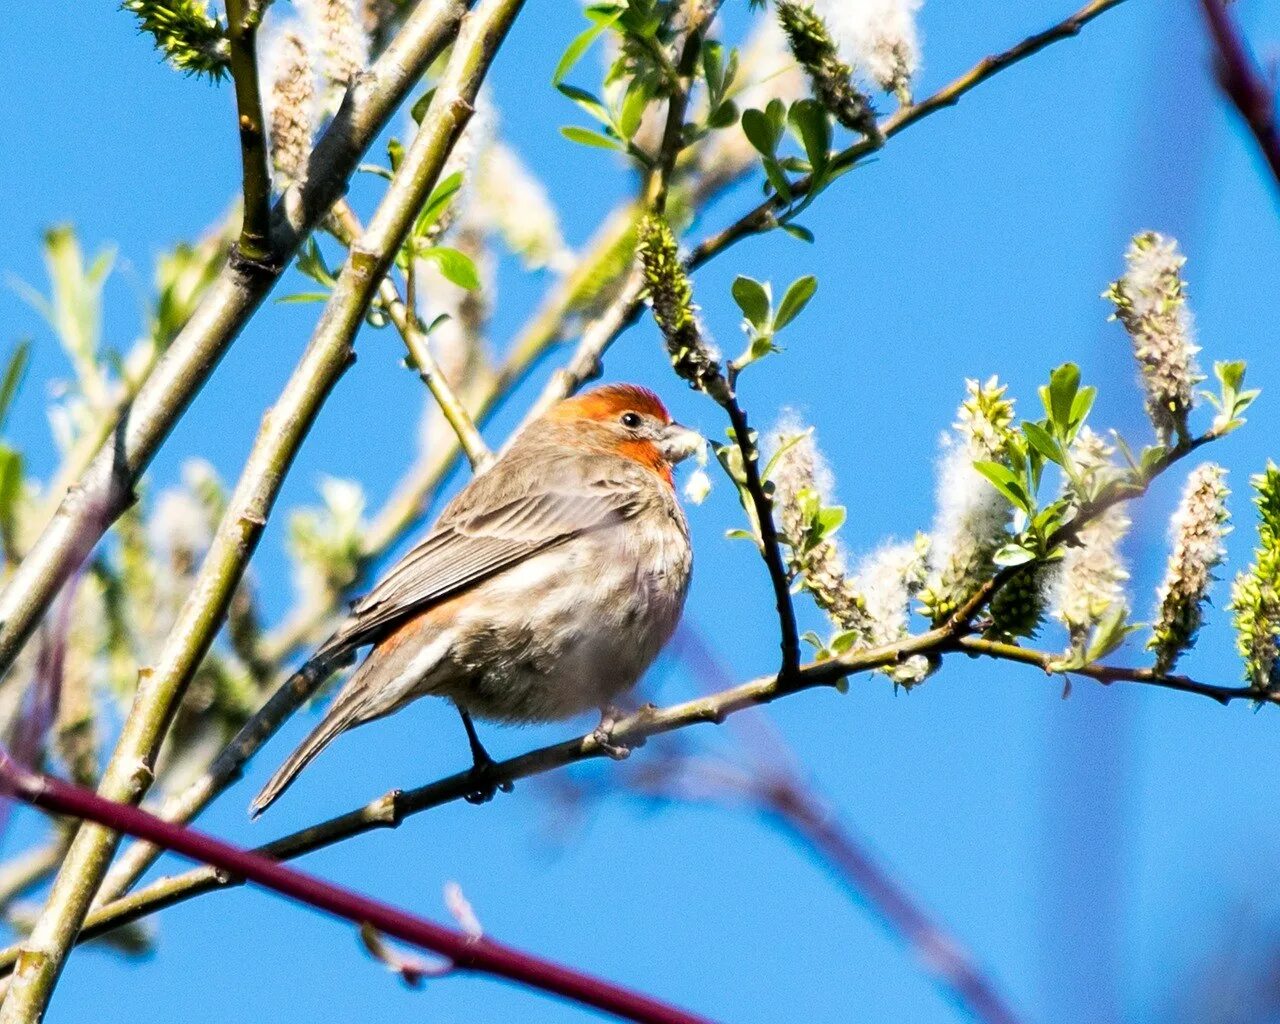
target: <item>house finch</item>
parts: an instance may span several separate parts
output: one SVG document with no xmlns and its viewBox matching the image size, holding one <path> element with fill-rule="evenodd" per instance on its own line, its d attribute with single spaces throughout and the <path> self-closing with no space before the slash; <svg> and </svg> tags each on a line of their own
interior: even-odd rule
<svg viewBox="0 0 1280 1024">
<path fill-rule="evenodd" d="M 601 710 L 600 738 L 607 743 L 612 699 L 632 687 L 671 635 L 682 611 L 693 561 L 686 521 L 675 496 L 671 467 L 700 448 L 702 437 L 672 420 L 656 394 L 635 385 L 611 385 L 562 401 L 524 430 L 501 458 L 450 502 L 427 537 L 392 567 L 302 670 L 325 675 L 363 645 L 373 649 L 337 695 L 320 724 L 272 777 L 250 807 L 254 817 L 275 801 L 303 768 L 341 732 L 393 712 L 426 693 L 449 698 L 461 712 L 480 783 L 490 761 L 479 741 L 470 715 L 506 722 L 543 722 L 569 718 L 594 707 Z M 480 784 L 473 799 L 491 797 L 494 787 Z"/>
</svg>

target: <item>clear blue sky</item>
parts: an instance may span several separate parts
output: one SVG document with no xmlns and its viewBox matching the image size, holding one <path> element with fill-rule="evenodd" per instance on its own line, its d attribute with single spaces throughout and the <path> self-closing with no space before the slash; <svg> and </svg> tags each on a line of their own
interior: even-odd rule
<svg viewBox="0 0 1280 1024">
<path fill-rule="evenodd" d="M 817 425 L 852 513 L 843 534 L 855 553 L 930 523 L 936 445 L 968 378 L 1001 373 L 1026 405 L 1052 365 L 1074 358 L 1103 390 L 1096 420 L 1143 434 L 1127 342 L 1099 297 L 1135 230 L 1154 227 L 1182 240 L 1205 359 L 1245 357 L 1264 392 L 1245 429 L 1214 450 L 1230 469 L 1237 526 L 1229 572 L 1246 562 L 1252 531 L 1246 477 L 1280 452 L 1280 354 L 1275 350 L 1280 211 L 1251 148 L 1213 92 L 1192 3 L 1134 0 L 894 140 L 877 160 L 839 182 L 806 219 L 819 238 L 812 248 L 781 237 L 750 241 L 697 275 L 698 296 L 711 329 L 728 342 L 738 330 L 727 288 L 736 272 L 777 281 L 816 272 L 822 285 L 782 355 L 746 381 L 744 398 L 760 423 L 792 404 Z M 1079 685 L 1065 702 L 1058 682 L 1012 666 L 956 663 L 907 696 L 876 678 L 786 701 L 768 711 L 813 775 L 896 875 L 974 951 L 1028 1021 L 1171 1021 L 1211 958 L 1233 939 L 1246 955 L 1279 918 L 1271 868 L 1280 852 L 1275 771 L 1280 722 L 1274 709 L 1220 708 L 1197 697 Z M 443 882 L 459 880 L 492 934 L 733 1022 L 949 1022 L 964 1019 L 876 922 L 797 849 L 749 816 L 698 808 L 648 814 L 621 799 L 606 804 L 582 830 L 548 841 L 546 807 L 531 784 L 485 807 L 450 806 L 306 860 L 309 869 L 436 917 Z M 0 91 L 8 98 L 0 216 L 0 271 L 42 283 L 37 241 L 46 224 L 73 221 L 90 247 L 118 244 L 121 268 L 108 290 L 108 340 L 129 341 L 155 253 L 209 223 L 238 188 L 229 90 L 183 79 L 162 65 L 125 14 L 101 4 L 11 4 L 0 32 Z M 569 1022 L 589 1019 L 578 1010 L 491 981 L 449 980 L 408 992 L 361 952 L 351 929 L 254 891 L 208 896 L 162 915 L 157 953 L 141 965 L 89 950 L 74 956 L 48 1020 L 158 1022 L 384 1020 Z M 243 813 L 249 794 L 309 724 L 297 720 L 202 824 L 232 840 L 257 842 L 380 793 L 457 769 L 462 751 L 456 720 L 444 706 L 427 703 L 338 743 L 268 819 L 251 827 Z M 606 154 L 574 148 L 555 131 L 575 114 L 545 83 L 580 20 L 570 0 L 531 0 L 492 76 L 509 135 L 550 184 L 572 241 L 581 241 L 626 186 Z M 390 333 L 365 332 L 357 365 L 343 380 L 292 471 L 281 505 L 310 501 L 321 473 L 360 478 L 376 504 L 411 455 L 420 398 Z M 315 307 L 270 305 L 238 343 L 156 461 L 156 481 L 173 480 L 183 459 L 200 454 L 234 478 L 260 417 L 306 340 Z M 692 514 L 699 558 L 689 613 L 741 678 L 767 671 L 775 654 L 768 587 L 749 547 L 722 539 L 736 511 L 725 487 Z M 1071 1 L 933 3 L 925 6 L 923 95 L 978 60 L 1067 14 Z M 64 372 L 61 354 L 30 308 L 0 288 L 1 341 L 29 332 L 37 338 L 36 366 L 11 428 L 39 467 L 50 465 L 43 382 Z M 607 377 L 642 381 L 664 392 L 680 419 L 719 434 L 717 411 L 675 383 L 647 322 L 610 353 Z M 1136 511 L 1134 594 L 1145 619 L 1164 554 L 1163 524 L 1181 485 L 1171 479 Z M 1201 677 L 1232 683 L 1240 671 L 1219 615 L 1186 667 Z M 269 612 L 280 614 L 291 595 L 277 525 L 253 563 Z M 495 339 L 514 333 L 541 283 L 514 271 L 503 275 Z M 494 754 L 512 754 L 568 728 L 485 732 Z M 1259 41 L 1280 39 L 1280 17 L 1258 0 L 1235 4 Z M 721 225 L 755 199 L 752 185 L 722 200 L 703 225 Z M 689 691 L 681 670 L 658 668 L 651 679 L 668 700 Z M 522 394 L 493 427 L 496 440 L 520 412 Z"/>
</svg>

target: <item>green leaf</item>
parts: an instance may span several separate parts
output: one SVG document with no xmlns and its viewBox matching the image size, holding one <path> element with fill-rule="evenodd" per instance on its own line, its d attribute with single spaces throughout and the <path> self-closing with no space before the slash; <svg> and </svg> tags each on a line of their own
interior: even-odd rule
<svg viewBox="0 0 1280 1024">
<path fill-rule="evenodd" d="M 759 282 L 747 276 L 738 276 L 733 283 L 731 290 L 733 298 L 743 313 L 748 322 L 758 329 L 763 331 L 769 324 L 771 303 L 767 287 Z"/>
<path fill-rule="evenodd" d="M 28 368 L 31 344 L 29 340 L 23 340 L 16 345 L 10 357 L 0 385 L 0 432 L 5 428 L 11 406 L 21 386 Z"/>
<path fill-rule="evenodd" d="M 435 93 L 435 88 L 427 90 L 427 91 L 413 103 L 410 112 L 412 118 L 415 123 L 420 124 L 425 116 Z"/>
<path fill-rule="evenodd" d="M 799 137 L 815 176 L 821 176 L 828 162 L 831 143 L 831 122 L 826 109 L 815 99 L 804 99 L 792 104 L 787 118 Z"/>
<path fill-rule="evenodd" d="M 614 138 L 577 126 L 565 126 L 560 129 L 561 134 L 570 141 L 593 147 L 625 152 L 626 146 Z"/>
<path fill-rule="evenodd" d="M 781 302 L 774 320 L 774 331 L 780 330 L 795 319 L 815 294 L 818 284 L 817 278 L 811 274 L 796 280 L 790 285 Z"/>
<path fill-rule="evenodd" d="M 1080 373 L 1078 366 L 1072 363 L 1066 363 L 1054 369 L 1051 373 L 1048 395 L 1047 411 L 1055 434 L 1060 437 L 1066 436 L 1071 421 L 1071 412 L 1079 389 Z"/>
<path fill-rule="evenodd" d="M 742 128 L 749 142 L 764 156 L 772 158 L 776 152 L 777 145 L 781 137 L 780 132 L 776 132 L 767 115 L 762 111 L 753 108 L 744 111 L 741 116 Z"/>
<path fill-rule="evenodd" d="M 780 198 L 785 202 L 789 203 L 792 198 L 791 186 L 782 168 L 778 162 L 770 158 L 764 158 L 762 162 L 768 180 Z"/>
<path fill-rule="evenodd" d="M 24 461 L 21 453 L 7 445 L 0 443 L 0 532 L 3 536 L 7 547 L 12 549 L 12 540 L 16 524 L 17 505 L 21 497 L 24 473 Z"/>
<path fill-rule="evenodd" d="M 278 304 L 294 304 L 318 302 L 327 302 L 332 294 L 328 292 L 302 292 L 280 297 L 276 300 Z"/>
<path fill-rule="evenodd" d="M 1243 361 L 1215 361 L 1214 366 L 1214 373 L 1224 389 L 1229 389 L 1233 391 L 1238 391 L 1244 381 L 1247 364 Z"/>
<path fill-rule="evenodd" d="M 463 184 L 463 173 L 458 171 L 451 174 L 437 184 L 415 221 L 413 232 L 414 238 L 421 238 L 444 214 Z"/>
<path fill-rule="evenodd" d="M 986 478 L 1014 505 L 1024 510 L 1030 515 L 1034 513 L 1034 506 L 1021 478 L 1007 467 L 997 463 L 986 461 L 976 461 L 973 467 Z"/>
<path fill-rule="evenodd" d="M 602 17 L 576 37 L 564 52 L 553 73 L 552 84 L 558 86 L 599 36 L 610 28 L 625 13 L 625 9 L 620 9 L 609 15 Z"/>
<path fill-rule="evenodd" d="M 1028 441 L 1034 448 L 1051 461 L 1060 465 L 1065 464 L 1065 457 L 1060 443 L 1041 426 L 1033 422 L 1027 421 L 1022 423 L 1022 429 Z"/>
<path fill-rule="evenodd" d="M 422 258 L 434 261 L 445 278 L 458 286 L 467 290 L 480 290 L 481 282 L 476 266 L 471 258 L 459 250 L 450 247 L 436 246 L 424 249 L 419 254 Z"/>
<path fill-rule="evenodd" d="M 568 84 L 558 84 L 557 89 L 564 95 L 570 99 L 591 116 L 602 124 L 612 125 L 612 118 L 604 103 L 590 92 Z"/>
<path fill-rule="evenodd" d="M 623 99 L 618 118 L 617 128 L 622 138 L 629 141 L 634 137 L 639 128 L 651 97 L 651 93 L 647 83 L 638 77 L 631 82 Z"/>
<path fill-rule="evenodd" d="M 793 237 L 810 244 L 814 242 L 815 238 L 814 234 L 808 229 L 796 223 L 787 222 L 779 225 L 782 230 Z"/>
<path fill-rule="evenodd" d="M 818 514 L 816 520 L 818 527 L 819 540 L 825 539 L 835 532 L 845 522 L 847 513 L 844 506 L 829 506 L 821 509 Z"/>
<path fill-rule="evenodd" d="M 999 567 L 1009 567 L 1027 563 L 1034 560 L 1037 556 L 1034 552 L 1021 545 L 1014 543 L 1009 543 L 997 550 L 993 556 L 993 563 Z"/>
</svg>

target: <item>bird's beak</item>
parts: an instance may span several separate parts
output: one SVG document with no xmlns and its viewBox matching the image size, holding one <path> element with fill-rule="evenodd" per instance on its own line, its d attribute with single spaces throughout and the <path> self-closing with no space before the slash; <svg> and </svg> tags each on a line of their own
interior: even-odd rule
<svg viewBox="0 0 1280 1024">
<path fill-rule="evenodd" d="M 698 432 L 673 422 L 664 427 L 658 442 L 659 450 L 668 463 L 674 465 L 695 454 L 705 446 L 705 440 Z"/>
</svg>

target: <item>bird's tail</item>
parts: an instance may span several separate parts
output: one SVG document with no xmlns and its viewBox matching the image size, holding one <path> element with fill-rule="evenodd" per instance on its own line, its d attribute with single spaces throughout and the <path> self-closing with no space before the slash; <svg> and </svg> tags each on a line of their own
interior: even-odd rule
<svg viewBox="0 0 1280 1024">
<path fill-rule="evenodd" d="M 281 796 L 303 769 L 340 733 L 361 722 L 364 704 L 362 691 L 343 691 L 320 723 L 272 776 L 250 805 L 250 816 L 255 819 Z"/>
</svg>

